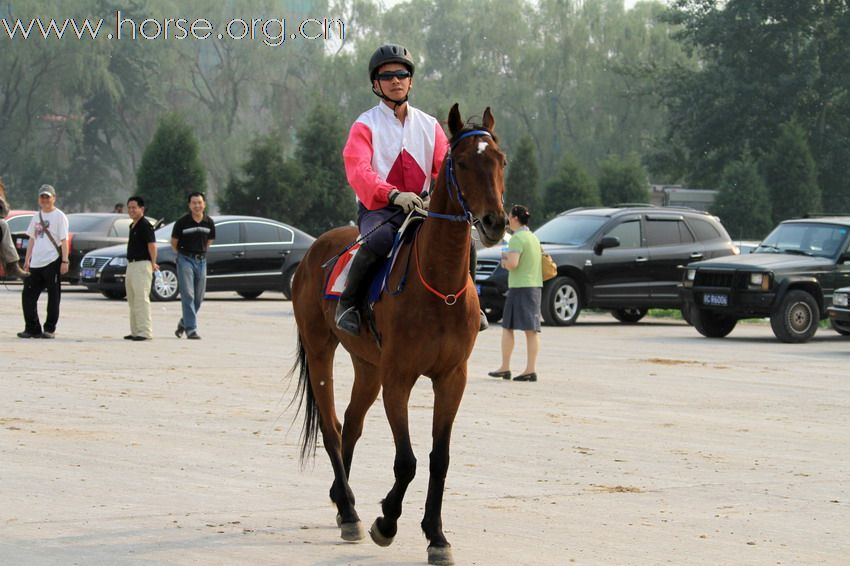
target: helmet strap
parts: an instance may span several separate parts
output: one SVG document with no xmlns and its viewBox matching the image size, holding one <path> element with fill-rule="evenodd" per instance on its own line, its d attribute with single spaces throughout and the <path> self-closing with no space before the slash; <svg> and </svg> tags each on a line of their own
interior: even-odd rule
<svg viewBox="0 0 850 566">
<path fill-rule="evenodd" d="M 395 114 L 395 112 L 398 108 L 407 102 L 409 98 L 409 95 L 405 95 L 403 99 L 399 100 L 394 100 L 385 95 L 382 90 L 377 90 L 373 84 L 372 88 L 372 92 L 381 99 L 385 100 L 394 104 L 393 110 Z"/>
</svg>

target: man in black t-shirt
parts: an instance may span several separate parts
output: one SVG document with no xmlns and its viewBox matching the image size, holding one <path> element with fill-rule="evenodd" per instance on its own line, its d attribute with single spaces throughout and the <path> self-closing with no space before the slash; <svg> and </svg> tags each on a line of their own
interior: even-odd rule
<svg viewBox="0 0 850 566">
<path fill-rule="evenodd" d="M 185 331 L 188 339 L 200 339 L 197 329 L 197 314 L 203 300 L 206 284 L 206 252 L 215 239 L 215 226 L 213 220 L 205 214 L 205 198 L 202 192 L 193 192 L 188 196 L 189 213 L 180 218 L 172 228 L 171 247 L 178 254 L 177 263 L 178 282 L 182 308 L 182 316 L 174 333 L 179 339 Z"/>
<path fill-rule="evenodd" d="M 133 196 L 127 200 L 127 211 L 132 220 L 127 247 L 127 257 L 128 263 L 126 271 L 125 286 L 130 313 L 130 334 L 124 337 L 126 340 L 143 341 L 152 339 L 152 324 L 150 302 L 150 293 L 152 281 L 152 272 L 160 270 L 156 262 L 157 257 L 156 238 L 153 228 L 145 217 L 145 203 L 141 196 Z"/>
</svg>

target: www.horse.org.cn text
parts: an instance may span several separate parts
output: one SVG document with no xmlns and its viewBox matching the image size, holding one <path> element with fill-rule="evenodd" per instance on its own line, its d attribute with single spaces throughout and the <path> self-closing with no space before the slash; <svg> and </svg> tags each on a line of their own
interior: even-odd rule
<svg viewBox="0 0 850 566">
<path fill-rule="evenodd" d="M 0 19 L 0 40 L 51 40 L 60 39 L 86 41 L 101 39 L 114 40 L 205 40 L 209 39 L 250 40 L 261 41 L 265 46 L 276 47 L 284 45 L 287 41 L 304 40 L 327 40 L 340 41 L 345 38 L 345 22 L 339 18 L 316 18 L 288 19 L 284 17 L 274 18 L 232 18 L 221 24 L 216 24 L 205 18 L 129 18 L 119 10 L 110 18 L 83 18 L 49 19 L 37 17 L 26 19 L 6 17 Z"/>
</svg>

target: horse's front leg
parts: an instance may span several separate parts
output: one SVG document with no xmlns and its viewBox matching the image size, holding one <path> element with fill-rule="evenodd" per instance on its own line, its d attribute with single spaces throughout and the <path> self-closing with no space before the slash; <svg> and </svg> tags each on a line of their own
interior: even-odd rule
<svg viewBox="0 0 850 566">
<path fill-rule="evenodd" d="M 467 378 L 465 365 L 450 373 L 433 379 L 433 387 L 435 396 L 432 435 L 432 451 L 430 455 L 430 475 L 424 516 L 420 526 L 429 542 L 428 551 L 429 564 L 449 565 L 454 564 L 450 545 L 443 532 L 441 516 L 445 482 L 450 459 L 450 444 L 452 428 L 464 391 Z"/>
<path fill-rule="evenodd" d="M 395 479 L 394 485 L 382 502 L 383 515 L 377 518 L 370 529 L 370 534 L 374 542 L 381 546 L 389 546 L 397 533 L 397 522 L 402 512 L 402 502 L 408 486 L 415 476 L 416 468 L 416 460 L 410 441 L 408 421 L 408 403 L 411 390 L 416 378 L 399 378 L 395 375 L 392 380 L 383 380 L 383 400 L 386 414 L 393 434 L 396 451 L 393 470 Z"/>
</svg>

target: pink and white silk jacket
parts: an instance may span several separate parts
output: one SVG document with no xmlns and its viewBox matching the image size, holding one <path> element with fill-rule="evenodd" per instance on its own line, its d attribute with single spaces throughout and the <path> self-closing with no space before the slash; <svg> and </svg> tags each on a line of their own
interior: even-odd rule
<svg viewBox="0 0 850 566">
<path fill-rule="evenodd" d="M 390 108 L 382 102 L 371 109 L 361 114 L 352 126 L 343 153 L 346 176 L 358 199 L 368 210 L 376 210 L 388 206 L 388 195 L 393 188 L 419 194 L 430 187 L 431 180 L 438 174 L 448 147 L 448 140 L 442 128 L 435 118 L 409 105 L 404 125 L 399 122 Z"/>
</svg>

